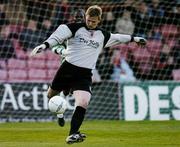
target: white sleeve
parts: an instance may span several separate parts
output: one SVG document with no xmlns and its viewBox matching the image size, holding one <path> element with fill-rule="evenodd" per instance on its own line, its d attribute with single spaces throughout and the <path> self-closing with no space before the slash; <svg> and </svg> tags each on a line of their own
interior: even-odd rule
<svg viewBox="0 0 180 147">
<path fill-rule="evenodd" d="M 112 34 L 112 32 L 108 41 L 105 46 L 106 47 L 108 47 L 116 45 L 122 43 L 127 43 L 131 41 L 131 35 L 119 34 Z"/>
<path fill-rule="evenodd" d="M 61 25 L 57 28 L 53 34 L 51 34 L 51 36 L 44 42 L 48 42 L 50 47 L 51 48 L 56 45 L 58 44 L 62 44 L 64 41 L 65 40 L 71 37 L 72 36 L 72 32 L 71 31 L 68 27 L 67 25 L 63 24 Z"/>
</svg>

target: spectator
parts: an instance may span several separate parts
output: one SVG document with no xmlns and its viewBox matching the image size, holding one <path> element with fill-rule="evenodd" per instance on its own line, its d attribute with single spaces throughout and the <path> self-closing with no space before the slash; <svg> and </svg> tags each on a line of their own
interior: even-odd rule
<svg viewBox="0 0 180 147">
<path fill-rule="evenodd" d="M 78 10 L 74 10 L 72 18 L 70 22 L 73 23 L 71 22 L 77 23 L 75 22 L 84 23 L 85 21 L 85 11 L 82 9 L 76 9 Z"/>
<path fill-rule="evenodd" d="M 42 35 L 40 36 L 45 38 L 49 37 L 53 30 L 52 29 L 52 23 L 50 19 L 44 19 L 42 23 L 40 31 Z"/>
<path fill-rule="evenodd" d="M 173 12 L 177 14 L 180 14 L 180 0 L 179 3 L 176 4 L 173 8 L 174 11 Z"/>
<path fill-rule="evenodd" d="M 151 53 L 147 47 L 143 48 L 141 48 L 137 46 L 134 44 L 132 44 L 129 49 L 128 56 L 128 62 L 134 73 L 134 77 L 135 75 L 136 79 L 141 80 L 149 80 L 153 78 L 151 77 L 155 74 L 151 74 L 151 72 L 153 68 L 154 62 L 155 64 L 153 57 Z"/>
<path fill-rule="evenodd" d="M 175 53 L 173 50 L 173 49 L 169 44 L 169 43 L 163 40 L 162 41 L 163 46 L 161 51 L 160 54 L 159 59 L 160 60 L 156 61 L 155 68 L 154 67 L 155 70 L 153 79 L 156 80 L 171 80 L 173 79 L 172 75 L 172 71 L 175 67 L 175 56 L 176 56 L 178 52 Z M 161 73 L 161 76 L 159 76 L 159 73 Z"/>
<path fill-rule="evenodd" d="M 7 24 L 8 25 L 4 25 L 1 27 L 0 34 L 0 58 L 2 59 L 6 59 L 14 57 L 16 57 L 14 45 L 13 47 L 13 43 L 10 37 L 11 32 L 10 29 L 9 25 Z"/>
<path fill-rule="evenodd" d="M 148 12 L 148 8 L 147 4 L 143 1 L 141 1 L 137 4 L 136 9 L 134 13 L 135 15 L 133 16 L 133 20 L 135 24 L 135 27 L 134 34 L 145 37 L 147 37 L 149 32 L 150 31 L 152 27 L 152 23 L 149 23 L 152 21 L 152 17 L 150 16 Z"/>
<path fill-rule="evenodd" d="M 166 8 L 165 10 L 165 14 L 163 15 L 167 16 L 163 18 L 162 24 L 166 23 L 164 24 L 170 24 L 179 25 L 180 23 L 180 19 L 176 19 L 179 18 L 180 18 L 180 4 L 176 4 L 175 2 L 170 2 L 172 3 L 168 4 L 169 5 L 164 8 Z"/>
<path fill-rule="evenodd" d="M 154 24 L 152 25 L 157 26 L 161 25 L 164 15 L 165 11 L 164 11 L 162 3 L 160 3 L 160 0 L 152 0 L 152 1 L 148 7 L 148 13 L 149 17 L 153 18 L 151 19 L 153 20 L 149 22 L 153 22 Z"/>
<path fill-rule="evenodd" d="M 180 46 L 180 39 L 178 39 L 175 45 L 172 50 L 172 53 L 171 53 L 174 58 L 174 64 L 173 62 L 174 65 L 175 70 L 176 69 L 180 69 L 180 50 L 179 52 Z"/>
<path fill-rule="evenodd" d="M 44 20 L 45 19 L 49 19 L 51 17 L 53 8 L 52 2 L 48 0 L 38 1 L 40 0 L 33 1 L 35 0 L 25 0 L 24 3 L 25 7 L 26 5 L 27 11 L 27 19 L 29 20 L 33 20 L 37 21 L 37 27 L 40 28 L 41 28 L 41 24 Z"/>
<path fill-rule="evenodd" d="M 130 67 L 126 60 L 125 59 L 125 58 L 117 56 L 119 57 L 116 60 L 118 61 L 115 61 L 113 70 L 112 79 L 113 80 L 117 82 L 133 82 L 137 79 L 134 76 L 133 71 Z"/>
<path fill-rule="evenodd" d="M 70 16 L 70 7 L 68 3 L 68 0 L 64 0 L 60 1 L 57 1 L 55 8 L 54 12 L 55 10 L 55 13 L 52 21 L 53 25 L 53 30 L 57 28 L 60 24 L 67 23 L 70 17 L 69 14 Z"/>
<path fill-rule="evenodd" d="M 123 7 L 135 7 L 133 6 L 137 3 L 136 2 L 135 0 L 124 0 L 123 5 Z"/>
<path fill-rule="evenodd" d="M 4 4 L 2 3 L 0 3 L 0 26 L 5 25 L 7 23 L 6 14 L 4 8 Z"/>
<path fill-rule="evenodd" d="M 124 34 L 128 34 L 132 35 L 134 31 L 135 26 L 131 18 L 131 13 L 130 9 L 126 9 L 126 11 L 125 9 L 122 15 L 122 17 L 118 18 L 117 22 L 116 23 L 116 32 Z"/>
<path fill-rule="evenodd" d="M 109 11 L 105 13 L 104 18 L 103 25 L 102 23 L 103 28 L 109 30 L 109 31 L 114 32 L 115 28 L 115 24 L 114 26 L 115 22 L 115 19 L 114 14 L 111 9 L 110 11 L 109 9 Z"/>
<path fill-rule="evenodd" d="M 108 80 L 110 79 L 113 72 L 113 68 L 112 57 L 112 50 L 109 48 L 104 48 L 101 53 L 98 59 L 96 69 L 98 72 L 100 76 L 100 79 L 103 80 Z"/>
<path fill-rule="evenodd" d="M 155 27 L 151 29 L 148 34 L 148 39 L 154 40 L 158 40 L 161 41 L 163 37 L 162 34 L 161 29 L 159 27 Z"/>
<path fill-rule="evenodd" d="M 161 4 L 160 1 L 161 0 L 152 0 L 152 1 L 149 6 L 148 9 L 148 15 L 152 17 L 162 18 L 164 15 L 164 9 L 163 9 Z"/>
</svg>

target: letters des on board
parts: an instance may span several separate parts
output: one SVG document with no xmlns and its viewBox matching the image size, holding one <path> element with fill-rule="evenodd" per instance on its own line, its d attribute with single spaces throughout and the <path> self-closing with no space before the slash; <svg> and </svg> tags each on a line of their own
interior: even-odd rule
<svg viewBox="0 0 180 147">
<path fill-rule="evenodd" d="M 124 118 L 126 120 L 169 120 L 171 119 L 180 120 L 180 86 L 174 86 L 174 87 L 170 89 L 168 85 L 148 85 L 146 89 L 136 85 L 124 85 L 122 91 L 123 102 L 124 108 L 123 106 Z"/>
</svg>

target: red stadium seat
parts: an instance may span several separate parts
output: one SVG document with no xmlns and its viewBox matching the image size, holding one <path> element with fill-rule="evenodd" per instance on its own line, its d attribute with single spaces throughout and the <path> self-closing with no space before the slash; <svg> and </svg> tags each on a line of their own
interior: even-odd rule
<svg viewBox="0 0 180 147">
<path fill-rule="evenodd" d="M 149 60 L 151 56 L 151 54 L 147 48 L 142 48 L 138 47 L 140 48 L 136 48 L 136 51 L 135 49 L 133 53 L 134 59 L 135 61 L 139 62 L 143 62 Z"/>
<path fill-rule="evenodd" d="M 15 48 L 16 55 L 18 59 L 27 59 L 28 58 L 28 54 L 25 52 L 20 44 L 18 39 L 12 39 L 14 48 Z"/>
<path fill-rule="evenodd" d="M 23 29 L 25 27 L 22 25 L 12 24 L 8 27 L 10 27 L 11 32 L 19 34 Z"/>
<path fill-rule="evenodd" d="M 28 78 L 27 71 L 26 69 L 9 69 L 8 72 L 8 82 L 26 82 Z"/>
<path fill-rule="evenodd" d="M 60 61 L 58 60 L 48 60 L 47 59 L 46 64 L 47 69 L 58 69 L 60 65 Z"/>
<path fill-rule="evenodd" d="M 137 47 L 138 49 L 138 45 L 134 42 L 128 44 L 129 51 L 134 52 L 132 51 L 136 50 Z"/>
<path fill-rule="evenodd" d="M 168 38 L 167 39 L 171 37 L 176 38 L 179 33 L 178 31 L 178 27 L 176 25 L 168 24 L 164 24 L 161 28 L 161 32 L 164 38 Z"/>
<path fill-rule="evenodd" d="M 0 70 L 0 82 L 7 82 L 7 79 L 8 75 L 7 70 L 1 69 Z"/>
<path fill-rule="evenodd" d="M 135 49 L 133 53 L 134 61 L 137 65 L 138 64 L 139 73 L 140 72 L 143 74 L 149 74 L 152 68 L 152 61 L 153 63 L 152 58 L 152 56 L 150 52 L 149 52 L 147 48 L 137 48 L 136 51 Z"/>
<path fill-rule="evenodd" d="M 46 67 L 46 65 L 45 60 L 34 59 L 32 58 L 30 59 L 28 59 L 27 62 L 27 67 L 30 69 L 34 69 L 32 68 L 37 69 L 45 69 Z"/>
<path fill-rule="evenodd" d="M 9 58 L 7 65 L 8 69 L 26 69 L 27 68 L 27 64 L 26 60 L 12 58 L 10 60 Z"/>
<path fill-rule="evenodd" d="M 168 47 L 169 46 L 172 50 L 174 48 L 177 40 L 169 39 L 171 40 L 167 40 Z"/>
<path fill-rule="evenodd" d="M 49 69 L 48 71 L 47 69 L 47 79 L 52 80 L 55 75 L 57 71 L 58 70 L 53 69 Z"/>
<path fill-rule="evenodd" d="M 46 70 L 40 69 L 29 69 L 28 72 L 28 79 L 29 77 L 28 81 L 31 82 L 47 82 L 47 75 Z"/>
<path fill-rule="evenodd" d="M 6 61 L 4 60 L 0 60 L 0 69 L 6 69 L 7 67 Z"/>
<path fill-rule="evenodd" d="M 149 40 L 147 43 L 147 47 L 149 52 L 150 51 L 153 57 L 159 56 L 160 52 L 162 48 L 162 42 L 157 40 Z"/>
<path fill-rule="evenodd" d="M 28 59 L 28 55 L 25 51 L 21 50 L 16 50 L 16 55 L 18 59 L 23 59 L 27 60 Z"/>
</svg>

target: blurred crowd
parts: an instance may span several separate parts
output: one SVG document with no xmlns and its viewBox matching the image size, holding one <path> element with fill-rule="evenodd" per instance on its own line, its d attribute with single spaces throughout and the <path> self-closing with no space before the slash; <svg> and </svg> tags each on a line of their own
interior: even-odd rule
<svg viewBox="0 0 180 147">
<path fill-rule="evenodd" d="M 80 8 L 86 10 L 87 7 L 93 4 L 97 4 L 101 6 L 103 10 L 103 18 L 101 26 L 103 28 L 114 33 L 119 33 L 145 37 L 148 41 L 146 48 L 141 48 L 132 43 L 115 46 L 111 48 L 105 48 L 100 55 L 93 79 L 94 81 L 111 80 L 119 82 L 123 82 L 141 80 L 180 80 L 180 27 L 179 23 L 180 13 L 180 2 L 177 0 L 168 1 L 158 0 L 116 0 L 102 1 L 96 0 L 92 1 L 74 0 L 22 0 L 2 0 L 0 3 L 0 76 L 1 74 L 0 81 L 4 77 L 4 81 L 9 80 L 14 71 L 16 66 L 21 74 L 19 78 L 23 80 L 23 73 L 25 74 L 24 80 L 27 80 L 31 76 L 30 73 L 33 73 L 35 69 L 42 74 L 46 70 L 44 77 L 45 80 L 52 77 L 57 65 L 56 65 L 52 71 L 48 69 L 48 64 L 59 64 L 59 58 L 52 54 L 48 51 L 33 62 L 40 65 L 44 62 L 46 64 L 33 69 L 28 69 L 28 63 L 30 68 L 33 68 L 28 55 L 33 48 L 43 42 L 60 24 L 65 23 L 73 22 L 74 20 L 73 14 Z M 58 61 L 47 64 L 47 57 L 55 56 L 51 58 Z M 14 66 L 11 72 L 10 65 L 12 59 L 14 65 L 16 60 L 19 65 Z M 25 63 L 25 67 L 20 68 L 20 60 Z M 19 80 L 16 75 L 11 78 L 16 78 L 18 82 Z M 25 73 L 22 71 L 26 68 Z M 34 78 L 39 79 L 38 76 Z"/>
</svg>

